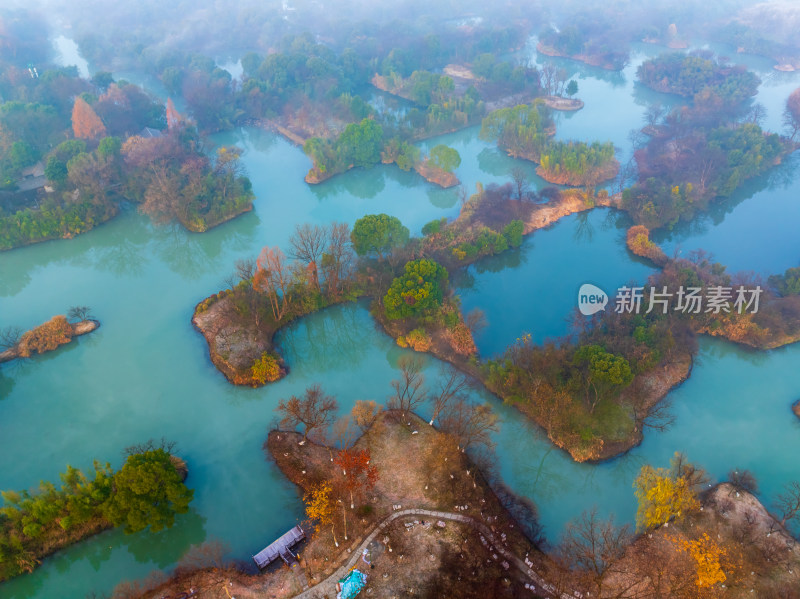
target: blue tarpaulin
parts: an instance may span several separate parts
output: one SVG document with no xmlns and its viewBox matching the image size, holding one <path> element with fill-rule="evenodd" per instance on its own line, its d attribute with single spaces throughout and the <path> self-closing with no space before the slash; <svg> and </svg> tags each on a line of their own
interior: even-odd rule
<svg viewBox="0 0 800 599">
<path fill-rule="evenodd" d="M 365 587 L 367 575 L 354 568 L 344 579 L 339 580 L 339 592 L 337 595 L 337 599 L 352 599 Z"/>
</svg>

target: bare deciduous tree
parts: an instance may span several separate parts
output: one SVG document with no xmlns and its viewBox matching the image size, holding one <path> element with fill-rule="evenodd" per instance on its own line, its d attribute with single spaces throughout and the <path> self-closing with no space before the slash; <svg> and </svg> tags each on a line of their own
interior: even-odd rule
<svg viewBox="0 0 800 599">
<path fill-rule="evenodd" d="M 737 468 L 728 473 L 728 479 L 731 485 L 738 490 L 754 494 L 758 493 L 758 485 L 756 477 L 750 470 Z"/>
<path fill-rule="evenodd" d="M 295 231 L 289 241 L 291 247 L 290 256 L 303 262 L 312 274 L 312 283 L 319 291 L 318 269 L 323 252 L 327 244 L 328 233 L 325 227 L 318 225 L 312 225 L 308 223 L 295 226 Z"/>
<path fill-rule="evenodd" d="M 661 120 L 666 116 L 667 110 L 660 102 L 656 102 L 649 105 L 648 106 L 645 112 L 645 120 L 648 126 L 655 127 L 659 125 Z"/>
<path fill-rule="evenodd" d="M 235 275 L 242 281 L 248 281 L 252 279 L 256 271 L 256 261 L 251 258 L 240 259 L 235 262 Z"/>
<path fill-rule="evenodd" d="M 291 304 L 290 286 L 292 281 L 291 269 L 287 266 L 284 254 L 278 247 L 273 248 L 265 247 L 258 259 L 256 271 L 253 277 L 253 288 L 268 295 L 274 319 L 279 322 L 285 315 Z"/>
<path fill-rule="evenodd" d="M 787 522 L 797 517 L 800 512 L 800 482 L 794 481 L 785 486 L 785 492 L 779 495 L 775 503 L 781 514 L 781 525 L 785 526 Z"/>
<path fill-rule="evenodd" d="M 78 322 L 90 319 L 92 318 L 91 309 L 87 306 L 73 306 L 68 310 L 67 315 L 68 319 L 72 321 Z"/>
<path fill-rule="evenodd" d="M 331 423 L 338 408 L 338 404 L 333 396 L 325 395 L 318 383 L 306 388 L 303 398 L 292 396 L 287 400 L 281 400 L 277 409 L 282 415 L 281 426 L 294 428 L 299 425 L 304 425 L 303 442 L 314 430 L 326 427 Z"/>
<path fill-rule="evenodd" d="M 514 167 L 511 171 L 511 175 L 516 191 L 517 199 L 521 201 L 529 196 L 529 192 L 530 184 L 525 170 L 520 167 Z"/>
<path fill-rule="evenodd" d="M 540 69 L 540 79 L 542 87 L 547 95 L 555 96 L 559 96 L 563 95 L 567 84 L 568 76 L 566 71 L 552 63 L 547 63 Z"/>
<path fill-rule="evenodd" d="M 632 539 L 629 525 L 618 527 L 613 524 L 613 517 L 602 521 L 598 516 L 595 508 L 567 524 L 558 552 L 561 561 L 585 580 L 586 584 L 594 590 L 593 596 L 598 597 L 603 596 L 604 586 L 608 577 L 619 563 Z"/>
<path fill-rule="evenodd" d="M 327 238 L 328 243 L 326 251 L 322 256 L 322 267 L 324 271 L 326 285 L 329 293 L 337 294 L 343 290 L 343 286 L 351 273 L 353 254 L 350 238 L 350 228 L 347 223 L 334 223 L 329 226 Z"/>
<path fill-rule="evenodd" d="M 491 433 L 498 431 L 497 416 L 488 404 L 478 405 L 469 403 L 463 396 L 456 396 L 449 404 L 439 418 L 442 430 L 456 438 L 462 453 L 472 447 L 480 445 L 488 449 L 494 448 L 494 444 L 491 439 Z"/>
<path fill-rule="evenodd" d="M 443 365 L 441 371 L 442 377 L 438 392 L 431 395 L 431 401 L 433 405 L 432 415 L 429 423 L 432 427 L 437 418 L 445 411 L 449 403 L 453 398 L 458 397 L 469 387 L 469 379 L 461 372 L 453 368 L 449 368 Z"/>
<path fill-rule="evenodd" d="M 333 422 L 332 440 L 335 446 L 342 450 L 346 450 L 352 447 L 356 440 L 358 435 L 354 422 L 351 416 L 346 415 Z"/>
<path fill-rule="evenodd" d="M 19 342 L 23 332 L 21 327 L 13 326 L 7 326 L 0 330 L 0 349 L 10 349 L 16 346 Z"/>
<path fill-rule="evenodd" d="M 425 395 L 424 383 L 425 379 L 422 369 L 422 360 L 414 356 L 402 356 L 398 362 L 401 372 L 401 379 L 390 382 L 395 393 L 389 399 L 388 405 L 390 409 L 399 411 L 404 422 L 406 422 L 407 414 L 415 409 L 424 401 Z"/>
</svg>

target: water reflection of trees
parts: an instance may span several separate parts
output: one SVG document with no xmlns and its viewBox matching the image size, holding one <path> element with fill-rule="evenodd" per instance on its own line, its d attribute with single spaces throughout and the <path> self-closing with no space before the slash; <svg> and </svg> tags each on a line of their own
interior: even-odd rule
<svg viewBox="0 0 800 599">
<path fill-rule="evenodd" d="M 119 544 L 125 546 L 137 562 L 144 563 L 154 562 L 158 568 L 164 568 L 176 562 L 192 545 L 196 545 L 205 541 L 207 534 L 205 529 L 206 519 L 193 509 L 186 513 L 178 515 L 172 528 L 163 530 L 155 534 L 145 531 L 131 535 L 123 535 Z"/>
<path fill-rule="evenodd" d="M 589 78 L 599 80 L 607 83 L 616 88 L 623 87 L 627 84 L 627 80 L 624 70 L 617 71 L 613 71 L 594 66 L 572 59 L 560 57 L 553 57 L 541 54 L 536 54 L 535 63 L 539 65 L 552 64 L 565 71 L 568 79 L 585 79 Z"/>
<path fill-rule="evenodd" d="M 219 259 L 228 247 L 249 248 L 253 246 L 260 219 L 251 212 L 236 218 L 237 223 L 226 223 L 211 231 L 198 234 L 188 232 L 179 225 L 173 224 L 156 228 L 153 240 L 155 252 L 172 271 L 187 278 L 196 279 L 212 271 L 218 271 L 223 267 Z"/>
<path fill-rule="evenodd" d="M 800 160 L 794 156 L 790 157 L 764 174 L 747 181 L 728 198 L 711 204 L 706 213 L 697 215 L 689 221 L 682 221 L 678 223 L 669 231 L 658 231 L 654 232 L 653 238 L 656 243 L 668 243 L 677 244 L 690 238 L 704 235 L 712 228 L 722 223 L 728 214 L 732 213 L 743 202 L 753 199 L 757 201 L 763 198 L 754 198 L 759 194 L 788 188 L 795 184 L 797 171 Z"/>
<path fill-rule="evenodd" d="M 303 318 L 280 332 L 276 339 L 276 344 L 291 368 L 324 372 L 349 369 L 362 360 L 370 347 L 365 338 L 369 329 L 373 325 L 360 304 L 350 304 L 343 306 L 335 306 L 318 313 Z"/>
<path fill-rule="evenodd" d="M 594 226 L 590 219 L 590 211 L 586 211 L 575 214 L 575 225 L 573 233 L 573 238 L 576 243 L 589 243 L 592 241 L 594 234 Z"/>
<path fill-rule="evenodd" d="M 0 401 L 4 399 L 10 395 L 15 385 L 15 379 L 10 377 L 5 376 L 4 371 L 4 367 L 0 367 Z"/>
<path fill-rule="evenodd" d="M 436 187 L 433 187 L 428 189 L 427 193 L 430 203 L 437 208 L 449 209 L 455 206 L 458 200 L 458 193 L 457 188 L 452 188 L 444 189 Z"/>
<path fill-rule="evenodd" d="M 330 179 L 320 184 L 311 186 L 312 193 L 320 200 L 343 194 L 349 194 L 362 199 L 372 199 L 385 189 L 385 170 L 378 166 L 367 169 L 356 169 L 334 176 Z"/>
</svg>

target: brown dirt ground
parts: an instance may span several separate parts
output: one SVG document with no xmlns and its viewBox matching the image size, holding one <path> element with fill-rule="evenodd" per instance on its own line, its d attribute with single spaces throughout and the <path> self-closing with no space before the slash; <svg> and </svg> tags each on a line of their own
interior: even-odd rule
<svg viewBox="0 0 800 599">
<path fill-rule="evenodd" d="M 369 531 L 393 511 L 392 506 L 398 504 L 405 508 L 425 508 L 454 512 L 457 504 L 468 508 L 458 512 L 484 522 L 499 536 L 505 534 L 506 546 L 519 555 L 527 554 L 544 571 L 546 559 L 523 535 L 476 469 L 446 437 L 414 414 L 406 415 L 406 424 L 400 423 L 400 413 L 384 412 L 370 429 L 356 441 L 355 447 L 370 450 L 371 464 L 378 467 L 380 478 L 373 491 L 356 501 L 356 511 L 345 505 L 348 521 L 348 541 L 344 540 L 342 516 L 338 513 L 334 520 L 339 547 L 335 547 L 329 527 L 312 531 L 310 542 L 300 548 L 300 560 L 305 574 L 312 584 L 323 580 L 345 562 Z M 412 517 L 394 521 L 377 539 L 373 570 L 362 564 L 369 576 L 366 594 L 376 597 L 469 597 L 471 591 L 499 584 L 504 591 L 496 596 L 517 597 L 520 585 L 480 543 L 478 535 L 465 525 L 448 521 L 443 529 L 419 522 L 408 531 L 404 523 L 415 521 Z M 228 591 L 237 598 L 265 597 L 280 599 L 293 596 L 301 590 L 293 572 L 283 565 L 275 570 L 252 576 L 229 569 L 212 568 L 184 573 L 159 587 L 139 596 L 151 599 L 177 595 L 191 588 L 198 589 L 200 598 L 225 599 Z M 334 477 L 328 447 L 308 440 L 303 446 L 298 444 L 302 437 L 299 433 L 272 431 L 265 444 L 265 450 L 301 492 L 321 480 Z M 445 596 L 431 590 L 441 584 L 450 589 Z"/>
<path fill-rule="evenodd" d="M 767 596 L 792 598 L 800 595 L 785 594 L 786 589 L 800 589 L 800 545 L 776 522 L 754 495 L 738 490 L 726 482 L 710 490 L 703 502 L 702 509 L 679 523 L 661 527 L 638 538 L 630 547 L 620 567 L 621 573 L 612 580 L 622 588 L 631 586 L 641 574 L 641 556 L 652 555 L 645 546 L 655 546 L 660 559 L 673 566 L 673 574 L 685 567 L 684 576 L 692 581 L 695 575 L 692 563 L 686 554 L 677 548 L 680 540 L 695 539 L 705 532 L 726 550 L 722 565 L 727 578 L 725 587 L 717 586 L 714 593 L 702 597 L 747 598 Z M 766 594 L 776 589 L 784 589 L 781 594 Z M 690 585 L 686 592 L 701 594 Z"/>
</svg>

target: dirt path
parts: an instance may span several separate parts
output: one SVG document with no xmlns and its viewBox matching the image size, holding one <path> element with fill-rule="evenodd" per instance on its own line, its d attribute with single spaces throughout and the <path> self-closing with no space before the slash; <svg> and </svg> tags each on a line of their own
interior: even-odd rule
<svg viewBox="0 0 800 599">
<path fill-rule="evenodd" d="M 554 597 L 553 588 L 522 560 L 503 547 L 488 527 L 482 523 L 470 517 L 460 514 L 422 509 L 405 509 L 391 514 L 378 524 L 363 540 L 352 553 L 351 557 L 331 575 L 323 581 L 295 596 L 295 599 L 330 599 L 336 596 L 336 583 L 341 579 L 354 567 L 361 557 L 364 550 L 387 526 L 397 519 L 412 516 L 425 516 L 432 519 L 456 521 L 467 525 L 478 531 L 493 548 L 499 554 L 511 565 L 521 572 L 530 582 L 531 586 L 535 586 L 534 590 L 547 593 L 549 597 Z M 562 593 L 559 599 L 574 599 L 579 596 Z"/>
</svg>

